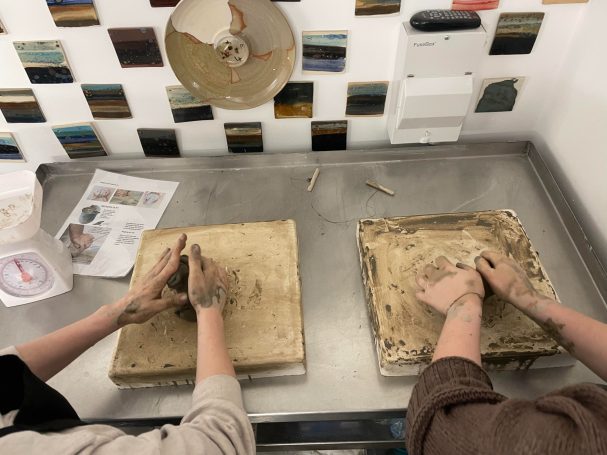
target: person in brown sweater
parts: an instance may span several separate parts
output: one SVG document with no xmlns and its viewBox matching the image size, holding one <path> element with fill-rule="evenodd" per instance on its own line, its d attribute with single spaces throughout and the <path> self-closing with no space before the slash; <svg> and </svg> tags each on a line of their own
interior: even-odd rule
<svg viewBox="0 0 607 455">
<path fill-rule="evenodd" d="M 577 454 L 607 454 L 607 389 L 604 385 L 580 384 L 566 387 L 533 400 L 510 399 L 494 391 L 488 375 L 481 367 L 480 332 L 483 300 L 485 293 L 481 275 L 497 296 L 509 302 L 543 327 L 556 328 L 556 341 L 601 378 L 607 381 L 607 325 L 583 315 L 537 292 L 519 265 L 513 260 L 495 252 L 485 251 L 475 261 L 476 269 L 460 263 L 454 265 L 444 257 L 437 258 L 434 264 L 428 264 L 416 278 L 418 299 L 446 316 L 431 364 L 423 371 L 414 390 L 408 407 L 406 444 L 410 455 L 459 454 L 489 454 L 493 455 L 532 454 L 568 455 Z"/>
</svg>

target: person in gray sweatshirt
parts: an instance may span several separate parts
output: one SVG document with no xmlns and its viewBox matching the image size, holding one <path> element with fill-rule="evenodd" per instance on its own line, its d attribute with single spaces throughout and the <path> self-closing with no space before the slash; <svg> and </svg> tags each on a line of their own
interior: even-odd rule
<svg viewBox="0 0 607 455">
<path fill-rule="evenodd" d="M 222 314 L 229 292 L 225 269 L 211 259 L 203 257 L 199 245 L 192 245 L 189 258 L 188 292 L 163 297 L 162 291 L 169 279 L 179 268 L 181 253 L 187 241 L 184 233 L 172 248 L 166 250 L 147 276 L 132 288 L 118 301 L 100 308 L 90 316 L 40 338 L 0 350 L 0 454 L 121 454 L 255 454 L 255 440 L 253 431 L 243 404 L 240 386 L 235 377 L 235 372 L 226 347 Z M 160 312 L 172 308 L 182 309 L 191 303 L 196 313 L 198 337 L 196 383 L 190 408 L 178 426 L 170 425 L 136 436 L 128 435 L 116 427 L 104 425 L 86 425 L 63 396 L 46 384 L 48 380 L 68 365 L 87 349 L 116 330 L 129 324 L 141 324 Z"/>
</svg>

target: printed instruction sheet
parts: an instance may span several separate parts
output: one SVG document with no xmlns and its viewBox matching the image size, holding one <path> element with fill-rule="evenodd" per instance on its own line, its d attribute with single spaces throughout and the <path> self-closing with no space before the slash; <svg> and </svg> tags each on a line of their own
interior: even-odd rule
<svg viewBox="0 0 607 455">
<path fill-rule="evenodd" d="M 100 170 L 96 170 L 91 182 L 80 200 L 56 236 L 67 246 L 71 253 L 75 274 L 106 277 L 122 277 L 128 274 L 134 263 L 142 231 L 155 228 L 177 189 L 178 182 L 144 179 Z"/>
</svg>

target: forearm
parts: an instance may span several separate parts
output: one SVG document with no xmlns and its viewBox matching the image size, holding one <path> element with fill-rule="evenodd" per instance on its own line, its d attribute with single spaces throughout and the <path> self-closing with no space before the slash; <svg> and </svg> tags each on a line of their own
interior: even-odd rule
<svg viewBox="0 0 607 455">
<path fill-rule="evenodd" d="M 515 305 L 539 325 L 563 347 L 603 379 L 607 381 L 607 324 L 597 321 L 559 303 L 554 300 L 539 294 L 535 294 L 525 297 Z"/>
<path fill-rule="evenodd" d="M 482 312 L 482 302 L 479 296 L 475 294 L 467 294 L 451 306 L 447 313 L 446 319 L 434 352 L 433 361 L 448 357 L 456 356 L 468 359 L 481 366 L 480 343 L 480 331 Z"/>
<path fill-rule="evenodd" d="M 214 307 L 197 309 L 198 339 L 197 356 L 196 384 L 209 377 L 222 374 L 231 376 L 235 376 L 235 372 L 227 350 L 225 339 L 223 318 L 220 310 Z"/>
<path fill-rule="evenodd" d="M 26 343 L 16 346 L 20 356 L 34 374 L 44 381 L 48 380 L 68 365 L 86 350 L 117 329 L 116 321 L 106 306 L 99 310 L 85 318 L 49 334 Z"/>
</svg>

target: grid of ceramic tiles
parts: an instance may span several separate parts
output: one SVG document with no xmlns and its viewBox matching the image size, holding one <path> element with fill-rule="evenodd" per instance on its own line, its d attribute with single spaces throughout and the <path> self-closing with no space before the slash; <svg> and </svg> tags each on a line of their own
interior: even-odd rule
<svg viewBox="0 0 607 455">
<path fill-rule="evenodd" d="M 14 124 L 48 123 L 44 113 L 48 108 L 36 98 L 36 88 L 40 85 L 77 84 L 94 121 L 86 123 L 87 117 L 68 124 L 57 125 L 53 123 L 49 127 L 69 158 L 96 157 L 112 154 L 112 141 L 102 141 L 95 124 L 138 119 L 129 105 L 129 95 L 121 83 L 109 77 L 103 77 L 103 83 L 90 83 L 72 70 L 72 65 L 78 66 L 77 56 L 71 61 L 70 48 L 74 42 L 72 38 L 64 39 L 29 40 L 11 39 L 10 24 L 5 19 L 0 25 L 0 32 L 5 40 L 9 39 L 30 83 L 26 87 L 0 87 L 0 109 L 9 128 Z M 342 95 L 345 101 L 344 118 L 327 120 L 315 107 L 315 89 L 333 74 L 348 73 L 349 55 L 352 51 L 352 32 L 335 28 L 335 30 L 302 30 L 298 60 L 300 74 L 309 80 L 291 80 L 275 98 L 273 105 L 273 119 L 308 119 L 312 149 L 317 151 L 347 149 L 348 123 L 345 117 L 383 117 L 389 82 L 381 80 L 349 81 Z M 213 116 L 216 109 L 202 103 L 177 84 L 168 84 L 163 87 L 166 98 L 165 103 L 175 125 L 165 122 L 153 128 L 137 122 L 134 130 L 140 141 L 140 148 L 146 156 L 180 156 L 177 129 L 169 127 L 188 122 L 215 122 L 222 127 L 221 135 L 230 153 L 262 152 L 264 140 L 262 125 L 266 115 L 261 115 L 253 122 L 250 115 L 243 116 L 242 121 L 223 121 Z M 47 8 L 46 13 L 58 29 L 101 29 L 113 47 L 115 63 L 124 72 L 136 68 L 150 73 L 139 73 L 140 77 L 153 77 L 156 68 L 166 68 L 158 26 L 108 26 L 96 9 L 107 0 L 81 0 L 46 0 L 46 6 L 42 0 L 35 8 Z M 521 13 L 500 11 L 489 55 L 532 54 L 545 14 L 533 11 Z M 518 73 L 483 80 L 475 113 L 509 112 L 514 110 L 526 78 Z M 396 25 L 401 19 L 401 0 L 354 0 L 351 13 L 360 21 L 390 15 Z M 29 152 L 21 150 L 11 131 L 0 133 L 0 160 L 22 160 Z M 158 8 L 171 11 L 178 0 L 151 0 L 141 8 Z M 496 9 L 500 3 L 492 0 L 481 6 L 475 1 L 475 9 Z M 465 1 L 455 0 L 453 8 L 466 9 Z M 289 17 L 292 24 L 298 20 L 296 12 Z M 0 3 L 0 22 L 3 17 Z"/>
</svg>

